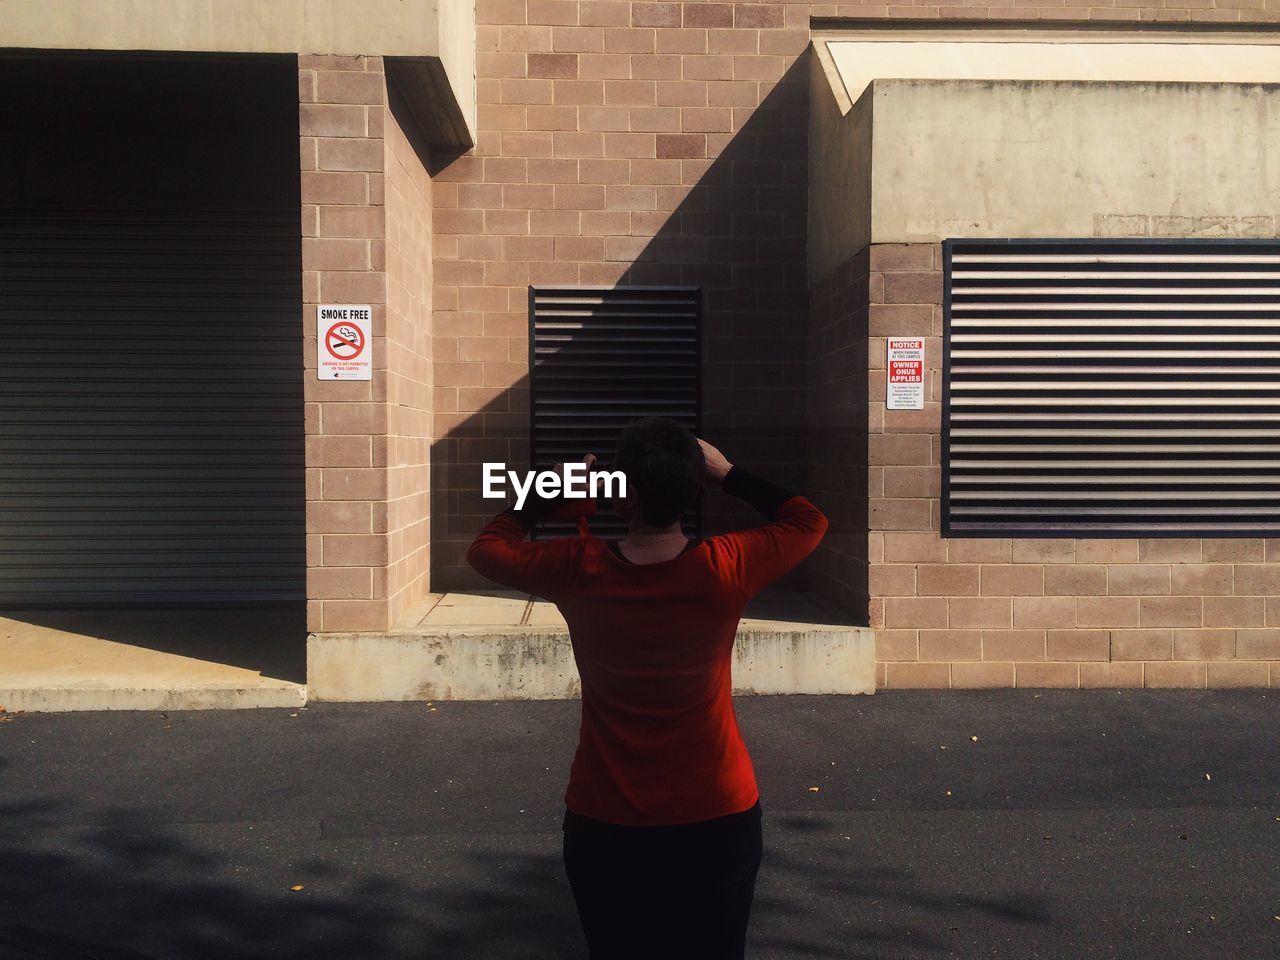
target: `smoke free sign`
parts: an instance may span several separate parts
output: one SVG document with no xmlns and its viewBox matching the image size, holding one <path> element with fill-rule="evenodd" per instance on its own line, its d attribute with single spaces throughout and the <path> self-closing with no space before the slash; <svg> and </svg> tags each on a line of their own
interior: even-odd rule
<svg viewBox="0 0 1280 960">
<path fill-rule="evenodd" d="M 317 378 L 321 380 L 372 380 L 372 305 L 334 304 L 317 305 Z"/>
</svg>

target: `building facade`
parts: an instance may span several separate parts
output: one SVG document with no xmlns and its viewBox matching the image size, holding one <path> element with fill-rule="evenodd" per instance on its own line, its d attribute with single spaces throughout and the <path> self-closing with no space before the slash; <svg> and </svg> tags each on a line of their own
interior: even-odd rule
<svg viewBox="0 0 1280 960">
<path fill-rule="evenodd" d="M 480 496 L 483 462 L 522 466 L 610 435 L 635 412 L 678 413 L 735 459 L 811 497 L 833 521 L 825 543 L 785 584 L 874 632 L 877 687 L 1280 686 L 1280 392 L 1280 268 L 1280 12 L 1270 0 L 989 6 L 525 0 L 425 3 L 231 3 L 205 18 L 202 3 L 9 3 L 1 30 L 6 87 L 23 91 L 5 163 L 6 330 L 7 517 L 0 572 L 6 605 L 298 602 L 313 635 L 385 633 L 428 595 L 485 588 L 462 558 L 477 528 L 501 506 Z M 317 312 L 326 305 L 369 305 L 371 379 L 327 382 Z M 894 339 L 920 351 L 916 400 L 890 408 L 887 360 Z M 705 534 L 755 520 L 726 498 L 711 494 L 700 512 Z M 633 405 L 606 384 L 619 370 L 635 385 Z"/>
</svg>

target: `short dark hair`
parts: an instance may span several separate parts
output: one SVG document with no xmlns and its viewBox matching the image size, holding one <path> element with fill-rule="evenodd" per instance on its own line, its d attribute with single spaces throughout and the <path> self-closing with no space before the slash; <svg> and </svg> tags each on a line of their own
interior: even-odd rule
<svg viewBox="0 0 1280 960">
<path fill-rule="evenodd" d="M 632 421 L 620 434 L 615 464 L 625 475 L 628 490 L 633 492 L 645 523 L 653 525 L 665 525 L 678 521 L 697 496 L 704 482 L 706 468 L 704 455 L 693 433 L 673 419 L 662 417 L 644 417 Z"/>
</svg>

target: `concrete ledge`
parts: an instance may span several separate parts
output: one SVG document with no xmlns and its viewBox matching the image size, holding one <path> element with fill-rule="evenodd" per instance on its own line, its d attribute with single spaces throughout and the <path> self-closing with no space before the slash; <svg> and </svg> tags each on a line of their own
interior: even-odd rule
<svg viewBox="0 0 1280 960">
<path fill-rule="evenodd" d="M 277 608 L 65 610 L 12 611 L 0 618 L 0 705 L 10 711 L 165 710 L 295 707 L 305 704 L 307 692 L 302 680 L 301 648 L 305 634 L 304 612 L 300 605 Z"/>
<path fill-rule="evenodd" d="M 580 683 L 567 633 L 543 628 L 520 630 L 496 627 L 476 632 L 464 631 L 430 634 L 364 633 L 313 634 L 308 640 L 308 674 L 310 699 L 327 701 L 564 699 L 580 696 Z"/>
<path fill-rule="evenodd" d="M 0 703 L 7 711 L 44 712 L 107 710 L 138 710 L 161 711 L 211 709 L 233 709 L 304 706 L 307 698 L 305 685 L 280 682 L 271 686 L 219 688 L 207 685 L 188 687 L 142 688 L 46 687 L 35 689 L 0 689 Z"/>
<path fill-rule="evenodd" d="M 308 640 L 308 686 L 311 699 L 322 701 L 563 699 L 580 697 L 581 687 L 568 632 L 552 628 L 491 628 L 430 634 L 372 633 L 314 633 Z M 733 663 L 734 694 L 849 694 L 874 692 L 873 640 L 867 628 L 761 629 L 743 626 L 738 634 Z"/>
<path fill-rule="evenodd" d="M 567 699 L 581 696 L 581 686 L 567 629 L 554 606 L 517 593 L 494 591 L 481 593 L 436 595 L 390 632 L 316 633 L 307 638 L 309 698 L 320 701 Z M 864 627 L 835 623 L 800 598 L 778 594 L 764 596 L 740 625 L 733 659 L 734 694 L 850 694 L 875 692 L 874 631 Z M 809 613 L 810 620 L 773 619 L 780 614 Z"/>
<path fill-rule="evenodd" d="M 875 686 L 873 630 L 857 627 L 834 628 L 815 626 L 798 629 L 769 629 L 746 625 L 738 631 L 733 668 L 734 694 L 845 694 L 874 693 Z"/>
</svg>

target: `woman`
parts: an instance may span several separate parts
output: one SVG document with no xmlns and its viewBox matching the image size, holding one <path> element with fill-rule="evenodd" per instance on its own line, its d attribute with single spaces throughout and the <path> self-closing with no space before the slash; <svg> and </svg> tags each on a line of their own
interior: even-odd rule
<svg viewBox="0 0 1280 960">
<path fill-rule="evenodd" d="M 737 724 L 731 697 L 731 661 L 736 629 L 747 600 L 810 554 L 828 528 L 825 516 L 810 501 L 728 462 L 720 451 L 667 418 L 643 418 L 623 430 L 613 468 L 626 475 L 626 497 L 614 499 L 614 509 L 629 528 L 621 541 L 607 541 L 588 535 L 525 543 L 525 535 L 541 518 L 569 515 L 575 503 L 591 514 L 595 500 L 532 499 L 495 517 L 473 541 L 466 558 L 478 572 L 497 582 L 554 601 L 567 622 L 582 684 L 580 737 L 565 795 L 563 858 L 592 960 L 635 958 L 741 960 L 762 845 L 761 808 L 752 764 Z M 681 533 L 680 519 L 707 481 L 757 507 L 771 522 L 759 528 L 696 540 Z"/>
</svg>

